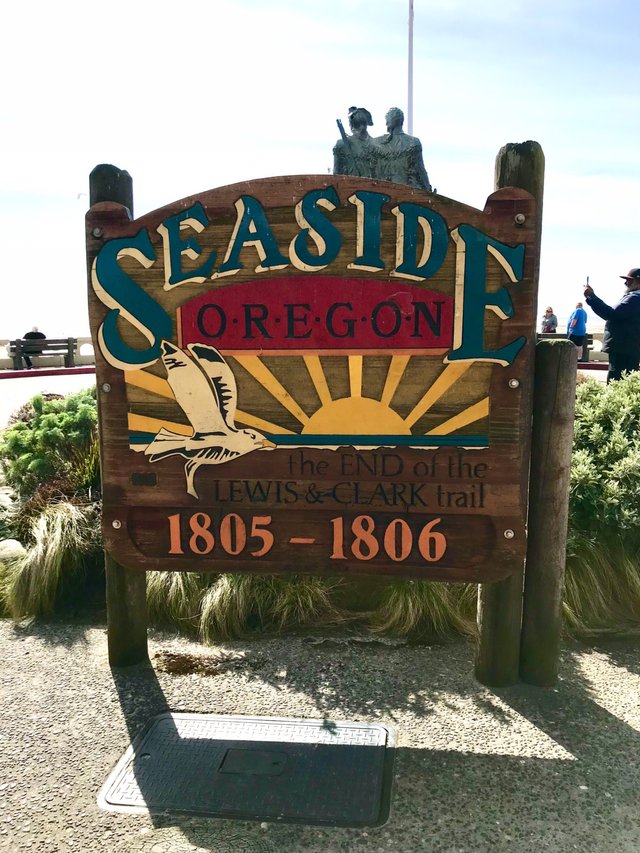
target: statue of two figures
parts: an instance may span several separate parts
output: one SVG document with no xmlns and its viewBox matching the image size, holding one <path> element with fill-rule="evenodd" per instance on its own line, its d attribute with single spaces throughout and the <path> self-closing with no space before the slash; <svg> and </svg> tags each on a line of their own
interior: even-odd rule
<svg viewBox="0 0 640 853">
<path fill-rule="evenodd" d="M 333 149 L 334 159 L 333 173 L 374 178 L 391 181 L 430 191 L 432 188 L 423 162 L 421 141 L 417 138 L 403 132 L 404 113 L 398 107 L 392 107 L 385 116 L 387 131 L 385 135 L 375 138 L 370 136 L 368 129 L 373 124 L 370 112 L 363 107 L 350 107 L 348 113 L 351 136 L 346 135 L 340 119 L 337 123 L 342 136 Z"/>
</svg>

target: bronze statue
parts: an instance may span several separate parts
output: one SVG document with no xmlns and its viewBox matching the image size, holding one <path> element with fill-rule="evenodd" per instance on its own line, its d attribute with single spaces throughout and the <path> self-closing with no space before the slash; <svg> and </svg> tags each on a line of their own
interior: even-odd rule
<svg viewBox="0 0 640 853">
<path fill-rule="evenodd" d="M 433 191 L 423 161 L 421 141 L 416 137 L 411 136 L 403 132 L 404 113 L 399 108 L 393 107 L 387 112 L 385 119 L 388 133 L 373 140 L 380 151 L 378 163 L 378 178 L 404 184 L 414 187 Z"/>
<path fill-rule="evenodd" d="M 376 177 L 376 163 L 378 150 L 366 128 L 373 125 L 371 114 L 367 109 L 360 107 L 350 107 L 348 113 L 351 136 L 347 136 L 340 120 L 337 121 L 341 137 L 333 148 L 334 162 L 333 173 L 372 178 Z"/>
<path fill-rule="evenodd" d="M 341 120 L 336 120 L 342 137 L 333 148 L 334 160 L 333 173 L 381 179 L 407 185 L 433 192 L 423 160 L 421 143 L 418 138 L 404 133 L 403 129 L 404 115 L 401 109 L 394 107 L 389 110 L 385 117 L 388 134 L 373 139 L 369 134 L 367 128 L 372 125 L 372 118 L 369 111 L 361 107 L 350 107 L 348 113 L 351 136 L 346 135 Z"/>
</svg>

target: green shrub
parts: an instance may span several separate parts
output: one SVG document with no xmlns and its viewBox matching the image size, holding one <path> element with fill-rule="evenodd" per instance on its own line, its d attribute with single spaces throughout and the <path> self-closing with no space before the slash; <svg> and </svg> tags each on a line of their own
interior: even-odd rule
<svg viewBox="0 0 640 853">
<path fill-rule="evenodd" d="M 578 633 L 602 627 L 622 626 L 640 620 L 640 563 L 637 556 L 640 543 L 640 373 L 636 372 L 606 386 L 593 380 L 581 383 L 577 389 L 574 448 L 571 471 L 568 554 L 564 601 L 565 621 L 569 630 Z"/>
<path fill-rule="evenodd" d="M 637 537 L 640 533 L 640 373 L 632 373 L 620 381 L 605 386 L 593 380 L 581 384 L 577 390 L 574 447 L 571 476 L 570 513 L 570 529 L 573 535 L 597 535 L 598 539 L 605 535 Z"/>
<path fill-rule="evenodd" d="M 0 603 L 4 611 L 14 618 L 49 613 L 61 604 L 83 603 L 91 586 L 103 584 L 100 520 L 100 480 L 95 389 L 87 389 L 63 398 L 58 395 L 37 395 L 11 418 L 10 425 L 0 435 L 0 462 L 6 483 L 15 491 L 15 500 L 0 509 L 0 530 L 3 537 L 18 539 L 26 548 L 26 554 L 0 565 Z"/>
<path fill-rule="evenodd" d="M 39 487 L 54 480 L 58 482 L 63 492 L 72 493 L 77 491 L 90 492 L 99 488 L 99 457 L 97 445 L 97 415 L 95 388 L 80 391 L 60 399 L 46 399 L 40 394 L 31 400 L 32 417 L 25 415 L 2 432 L 0 439 L 0 460 L 7 482 L 23 499 L 33 495 Z"/>
</svg>

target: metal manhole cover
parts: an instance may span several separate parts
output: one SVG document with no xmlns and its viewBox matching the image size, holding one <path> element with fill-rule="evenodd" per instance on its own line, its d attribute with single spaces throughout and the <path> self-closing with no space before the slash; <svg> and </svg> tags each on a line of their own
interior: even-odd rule
<svg viewBox="0 0 640 853">
<path fill-rule="evenodd" d="M 392 730 L 380 724 L 312 720 L 171 713 L 165 713 L 154 718 L 123 755 L 100 792 L 98 803 L 104 810 L 171 813 L 342 826 L 372 826 L 384 823 L 389 811 L 394 738 Z"/>
</svg>

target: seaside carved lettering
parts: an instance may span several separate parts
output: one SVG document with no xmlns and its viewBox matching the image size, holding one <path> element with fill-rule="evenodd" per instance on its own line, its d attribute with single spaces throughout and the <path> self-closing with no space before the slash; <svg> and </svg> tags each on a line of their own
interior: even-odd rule
<svg viewBox="0 0 640 853">
<path fill-rule="evenodd" d="M 505 286 L 489 293 L 486 272 L 488 254 L 497 260 L 510 282 L 518 282 L 523 275 L 524 245 L 507 246 L 470 225 L 462 224 L 449 231 L 443 216 L 428 207 L 403 201 L 386 214 L 381 210 L 390 197 L 381 192 L 357 191 L 347 199 L 355 208 L 355 255 L 346 266 L 347 270 L 367 272 L 374 282 L 376 274 L 384 278 L 389 292 L 389 278 L 420 283 L 434 276 L 443 265 L 452 240 L 456 257 L 455 315 L 445 363 L 481 361 L 510 365 L 526 342 L 523 335 L 494 350 L 484 348 L 484 312 L 490 310 L 503 320 L 513 316 L 512 300 Z M 258 199 L 245 194 L 235 201 L 236 218 L 226 244 L 206 254 L 197 238 L 212 224 L 200 202 L 167 217 L 156 229 L 162 240 L 163 291 L 172 291 L 186 284 L 203 285 L 236 276 L 244 267 L 248 248 L 256 253 L 255 275 L 274 274 L 290 266 L 303 273 L 302 280 L 320 273 L 336 259 L 345 239 L 341 229 L 330 217 L 341 201 L 332 187 L 310 190 L 290 212 L 297 231 L 287 247 L 279 246 L 264 208 Z M 95 294 L 110 310 L 97 332 L 102 351 L 109 364 L 122 370 L 151 366 L 161 355 L 161 341 L 171 338 L 172 320 L 159 299 L 149 294 L 120 266 L 124 256 L 132 259 L 145 271 L 160 262 L 147 229 L 142 228 L 135 236 L 109 240 L 94 259 L 90 277 Z M 304 281 L 299 284 L 300 300 L 285 299 L 275 306 L 256 299 L 235 306 L 236 316 L 230 317 L 227 308 L 210 298 L 200 305 L 195 322 L 202 340 L 216 341 L 235 321 L 239 337 L 252 342 L 253 349 L 269 348 L 278 321 L 280 337 L 301 347 L 314 336 L 311 326 L 313 307 L 304 298 Z M 378 301 L 370 306 L 367 330 L 356 322 L 361 306 L 351 299 L 336 299 L 324 305 L 319 319 L 327 341 L 339 346 L 341 340 L 356 348 L 371 346 L 371 336 L 388 341 L 407 332 L 399 305 L 381 292 Z M 414 298 L 409 306 L 409 336 L 420 337 L 424 327 L 437 337 L 441 324 L 444 301 L 432 294 L 429 300 Z M 386 269 L 381 256 L 382 223 L 384 215 L 395 217 L 396 253 L 394 268 Z M 125 343 L 118 327 L 119 316 L 142 333 L 150 345 L 140 350 Z"/>
</svg>

